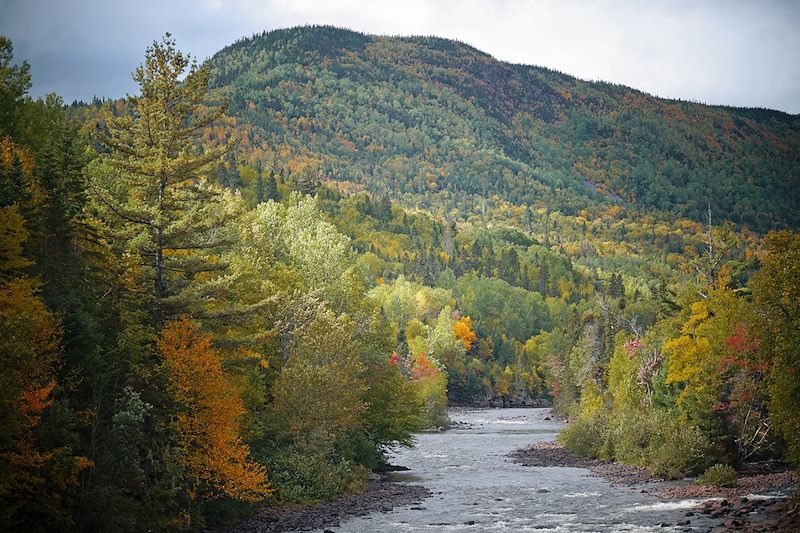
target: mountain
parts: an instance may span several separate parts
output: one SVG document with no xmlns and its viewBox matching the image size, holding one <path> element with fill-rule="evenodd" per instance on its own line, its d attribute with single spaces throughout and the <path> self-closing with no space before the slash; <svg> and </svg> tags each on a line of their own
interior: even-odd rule
<svg viewBox="0 0 800 533">
<path fill-rule="evenodd" d="M 240 40 L 210 58 L 214 94 L 229 101 L 228 125 L 237 131 L 239 157 L 245 160 L 277 163 L 295 174 L 314 174 L 377 192 L 389 192 L 407 203 L 436 205 L 444 213 L 466 216 L 477 198 L 496 196 L 513 204 L 539 206 L 571 213 L 588 206 L 611 203 L 705 221 L 709 203 L 716 220 L 730 220 L 757 230 L 800 226 L 800 116 L 775 111 L 714 106 L 657 98 L 622 85 L 585 81 L 545 68 L 505 63 L 461 42 L 433 37 L 397 37 L 371 36 L 339 28 L 307 26 L 273 31 Z M 207 141 L 223 141 L 221 129 L 207 131 Z"/>
</svg>

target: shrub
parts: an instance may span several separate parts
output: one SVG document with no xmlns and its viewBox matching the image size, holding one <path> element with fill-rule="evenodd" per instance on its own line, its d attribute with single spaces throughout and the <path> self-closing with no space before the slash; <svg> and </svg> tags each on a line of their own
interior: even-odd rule
<svg viewBox="0 0 800 533">
<path fill-rule="evenodd" d="M 673 479 L 699 472 L 707 465 L 708 440 L 700 429 L 684 418 L 660 409 L 632 409 L 619 412 L 614 416 L 599 411 L 591 420 L 581 416 L 576 424 L 565 429 L 562 433 L 562 442 L 572 450 L 583 455 L 646 467 L 654 475 Z"/>
<path fill-rule="evenodd" d="M 638 410 L 623 410 L 613 420 L 613 425 L 609 427 L 601 452 L 600 457 L 606 459 L 612 459 L 623 463 L 641 465 L 646 465 L 648 452 L 655 424 L 654 417 L 648 412 L 642 412 Z"/>
<path fill-rule="evenodd" d="M 598 410 L 591 414 L 581 416 L 564 428 L 558 437 L 560 442 L 568 449 L 579 455 L 590 458 L 598 458 L 608 429 L 609 420 L 604 411 Z"/>
<path fill-rule="evenodd" d="M 709 449 L 709 443 L 707 438 L 701 430 L 683 417 L 673 415 L 667 412 L 657 410 L 653 412 L 654 420 L 654 428 L 646 454 L 645 461 L 648 468 L 653 474 L 671 479 L 675 479 L 699 472 L 706 466 Z"/>
<path fill-rule="evenodd" d="M 277 494 L 281 502 L 303 503 L 329 500 L 343 492 L 361 492 L 365 487 L 364 482 L 368 472 L 361 466 L 323 450 L 309 450 L 291 446 L 272 457 L 270 463 L 273 485 L 278 489 Z"/>
<path fill-rule="evenodd" d="M 706 485 L 720 487 L 735 487 L 737 484 L 737 477 L 735 469 L 729 465 L 720 464 L 716 464 L 704 470 L 706 471 L 696 480 L 696 484 L 701 485 Z"/>
</svg>

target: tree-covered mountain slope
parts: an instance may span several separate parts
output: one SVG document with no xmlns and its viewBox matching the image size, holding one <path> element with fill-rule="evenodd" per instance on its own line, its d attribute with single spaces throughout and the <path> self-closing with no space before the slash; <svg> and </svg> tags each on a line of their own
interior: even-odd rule
<svg viewBox="0 0 800 533">
<path fill-rule="evenodd" d="M 284 165 L 293 174 L 310 174 L 390 193 L 412 205 L 425 197 L 450 216 L 468 216 L 476 196 L 497 196 L 511 203 L 546 207 L 573 215 L 582 207 L 615 202 L 704 221 L 709 201 L 716 219 L 730 220 L 760 230 L 800 224 L 800 117 L 770 110 L 726 108 L 657 98 L 621 85 L 585 81 L 545 68 L 505 63 L 462 43 L 441 38 L 372 36 L 330 27 L 302 27 L 269 32 L 238 41 L 209 59 L 215 96 L 228 100 L 228 128 L 209 129 L 206 138 L 217 142 L 230 135 L 238 135 L 237 150 L 241 159 Z"/>
</svg>

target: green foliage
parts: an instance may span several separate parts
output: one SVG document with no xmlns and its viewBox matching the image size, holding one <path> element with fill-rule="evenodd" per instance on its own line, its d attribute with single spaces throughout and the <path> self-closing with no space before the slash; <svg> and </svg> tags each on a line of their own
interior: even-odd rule
<svg viewBox="0 0 800 533">
<path fill-rule="evenodd" d="M 282 30 L 239 41 L 199 67 L 168 38 L 151 46 L 135 76 L 142 94 L 128 99 L 65 107 L 55 94 L 35 101 L 24 96 L 29 83 L 27 64 L 11 67 L 11 43 L 0 39 L 0 319 L 1 455 L 21 460 L 0 465 L 3 517 L 10 528 L 137 531 L 200 528 L 241 507 L 231 499 L 246 482 L 230 469 L 247 454 L 268 470 L 278 503 L 316 501 L 363 489 L 366 473 L 384 462 L 388 448 L 413 444 L 413 432 L 445 425 L 447 401 L 514 406 L 546 397 L 572 419 L 560 439 L 579 454 L 638 464 L 668 478 L 699 472 L 711 462 L 730 463 L 780 456 L 800 465 L 798 385 L 798 234 L 759 235 L 727 224 L 730 219 L 759 228 L 798 224 L 797 120 L 776 112 L 729 109 L 655 99 L 621 87 L 583 82 L 552 71 L 503 64 L 465 45 L 440 39 L 372 37 L 326 27 Z M 168 365 L 158 364 L 158 331 L 163 320 L 188 312 L 197 331 Z M 206 392 L 183 361 L 206 352 Z M 204 469 L 211 459 L 232 490 L 216 490 Z M 229 422 L 187 431 L 199 419 L 223 412 Z M 98 134 L 87 139 L 68 117 L 90 120 Z M 228 444 L 203 454 L 211 429 Z M 717 227 L 704 228 L 709 200 Z M 227 117 L 217 101 L 229 100 Z"/>
<path fill-rule="evenodd" d="M 16 65 L 12 65 L 13 55 L 13 45 L 10 39 L 0 35 L 0 134 L 17 135 L 18 131 L 21 108 L 21 101 L 23 97 L 31 87 L 30 67 L 26 61 Z"/>
<path fill-rule="evenodd" d="M 548 310 L 541 295 L 518 287 L 513 287 L 503 280 L 492 278 L 461 277 L 458 281 L 455 290 L 465 314 L 475 318 L 476 332 L 482 337 L 491 337 L 497 342 L 504 337 L 511 337 L 521 342 L 539 333 L 552 327 Z"/>
<path fill-rule="evenodd" d="M 332 225 L 323 219 L 314 199 L 293 194 L 287 205 L 270 202 L 260 204 L 246 216 L 240 225 L 236 246 L 230 256 L 230 261 L 237 272 L 251 277 L 262 283 L 273 280 L 283 285 L 282 290 L 296 291 L 323 290 L 326 299 L 341 307 L 346 306 L 349 299 L 358 288 L 350 267 L 351 253 L 349 240 Z"/>
<path fill-rule="evenodd" d="M 364 281 L 352 264 L 350 240 L 324 219 L 314 198 L 293 193 L 283 205 L 268 200 L 244 216 L 235 248 L 230 249 L 230 264 L 238 280 L 240 299 L 255 303 L 267 301 L 261 316 L 248 329 L 255 328 L 254 345 L 271 354 L 264 381 L 256 381 L 255 386 L 265 388 L 254 395 L 263 403 L 250 422 L 256 433 L 253 448 L 270 465 L 281 470 L 270 478 L 281 500 L 326 499 L 343 490 L 357 488 L 365 467 L 373 468 L 384 462 L 383 453 L 391 446 L 412 444 L 412 432 L 420 429 L 421 404 L 413 380 L 388 363 L 395 336 L 364 294 Z M 324 466 L 304 455 L 324 458 Z M 314 468 L 322 469 L 319 477 L 312 476 Z M 428 314 L 424 301 L 419 302 L 423 313 Z"/>
<path fill-rule="evenodd" d="M 721 487 L 735 487 L 737 484 L 737 476 L 736 471 L 731 465 L 715 464 L 706 469 L 701 476 L 697 477 L 696 484 L 701 485 Z"/>
<path fill-rule="evenodd" d="M 628 202 L 644 209 L 671 209 L 703 222 L 708 201 L 719 216 L 760 229 L 781 225 L 797 225 L 800 197 L 789 176 L 797 177 L 798 122 L 795 117 L 772 111 L 757 112 L 658 99 L 623 86 L 583 81 L 544 68 L 506 64 L 462 43 L 434 38 L 403 38 L 370 36 L 331 27 L 301 27 L 262 33 L 230 45 L 209 60 L 213 86 L 222 94 L 232 95 L 229 115 L 237 120 L 249 141 L 248 159 L 267 161 L 279 154 L 293 173 L 306 177 L 309 172 L 341 182 L 358 183 L 376 191 L 391 190 L 409 200 L 439 204 L 445 213 L 480 214 L 497 196 L 513 204 L 555 208 L 573 214 L 583 206 Z"/>
<path fill-rule="evenodd" d="M 278 495 L 279 500 L 285 503 L 306 503 L 331 499 L 344 492 L 358 492 L 364 489 L 364 478 L 367 472 L 363 467 L 330 453 L 327 454 L 315 447 L 290 446 L 276 452 L 267 460 L 272 483 L 281 489 Z"/>
<path fill-rule="evenodd" d="M 643 463 L 655 475 L 674 479 L 697 473 L 705 467 L 709 460 L 710 449 L 707 435 L 698 427 L 685 418 L 656 410 L 647 424 L 650 428 L 649 445 Z"/>
<path fill-rule="evenodd" d="M 770 414 L 778 430 L 788 446 L 788 457 L 796 468 L 800 468 L 800 373 L 800 285 L 800 233 L 782 231 L 769 234 L 765 239 L 766 249 L 762 268 L 754 277 L 751 284 L 756 308 L 761 312 L 762 320 L 759 325 L 763 347 L 770 370 L 768 384 L 770 394 L 769 405 Z"/>
<path fill-rule="evenodd" d="M 661 410 L 650 410 L 644 409 L 615 412 L 601 408 L 582 413 L 562 431 L 559 438 L 566 447 L 582 456 L 606 459 L 647 467 L 654 475 L 675 479 L 701 471 L 707 462 L 709 449 L 707 439 L 703 432 L 684 418 Z"/>
<path fill-rule="evenodd" d="M 108 135 L 101 138 L 110 150 L 91 170 L 91 185 L 97 213 L 112 230 L 111 237 L 118 249 L 139 258 L 135 275 L 142 286 L 153 287 L 144 301 L 154 309 L 154 319 L 157 323 L 201 302 L 209 303 L 225 288 L 224 265 L 215 260 L 229 237 L 224 230 L 225 224 L 238 214 L 240 205 L 233 196 L 197 180 L 226 150 L 226 146 L 195 154 L 193 143 L 198 131 L 221 116 L 220 109 L 204 110 L 200 106 L 208 83 L 208 69 L 196 66 L 190 57 L 175 49 L 174 41 L 167 35 L 162 42 L 156 42 L 146 51 L 144 63 L 136 69 L 134 76 L 142 95 L 129 98 L 130 112 L 118 116 L 107 114 Z"/>
<path fill-rule="evenodd" d="M 272 389 L 274 409 L 277 417 L 285 424 L 289 434 L 297 442 L 334 442 L 341 439 L 348 433 L 362 427 L 365 406 L 362 400 L 367 388 L 361 377 L 363 369 L 351 340 L 352 331 L 342 319 L 337 320 L 330 312 L 321 311 L 304 324 L 300 324 L 282 334 L 288 337 L 288 356 Z"/>
<path fill-rule="evenodd" d="M 379 449 L 396 445 L 413 446 L 413 434 L 423 428 L 423 422 L 421 421 L 422 405 L 417 395 L 414 384 L 404 376 L 396 365 L 380 365 L 369 381 L 371 385 L 365 397 L 367 408 L 364 417 L 370 440 L 377 445 Z M 374 468 L 377 464 L 367 465 Z"/>
<path fill-rule="evenodd" d="M 456 336 L 454 330 L 455 321 L 453 318 L 453 311 L 449 306 L 445 306 L 440 312 L 435 322 L 435 325 L 430 329 L 427 340 L 427 353 L 444 364 L 446 368 L 454 369 L 459 366 L 463 366 L 464 360 L 465 348 L 463 344 Z"/>
<path fill-rule="evenodd" d="M 582 417 L 572 424 L 568 425 L 559 435 L 559 440 L 566 447 L 579 455 L 591 458 L 597 458 L 601 456 L 601 450 L 600 445 L 603 443 L 608 427 L 609 420 L 606 414 L 599 412 Z"/>
</svg>

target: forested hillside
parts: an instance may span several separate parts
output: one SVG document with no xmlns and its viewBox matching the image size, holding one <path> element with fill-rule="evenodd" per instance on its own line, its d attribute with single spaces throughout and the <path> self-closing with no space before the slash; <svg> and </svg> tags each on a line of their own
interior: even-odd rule
<svg viewBox="0 0 800 533">
<path fill-rule="evenodd" d="M 199 530 L 266 505 L 296 505 L 363 490 L 369 471 L 383 467 L 388 449 L 413 443 L 413 432 L 444 426 L 447 402 L 502 406 L 550 404 L 573 421 L 561 439 L 582 454 L 639 464 L 670 478 L 701 472 L 710 465 L 779 460 L 800 467 L 800 385 L 797 352 L 800 341 L 800 238 L 798 234 L 798 118 L 775 112 L 716 108 L 655 99 L 627 88 L 580 81 L 545 69 L 502 64 L 465 45 L 440 39 L 371 37 L 333 28 L 296 28 L 239 41 L 202 65 L 194 65 L 169 36 L 152 44 L 134 75 L 140 91 L 129 98 L 65 106 L 57 95 L 32 100 L 28 65 L 14 63 L 11 41 L 0 39 L 0 422 L 0 530 Z"/>
<path fill-rule="evenodd" d="M 582 207 L 616 200 L 644 211 L 660 210 L 704 222 L 708 202 L 719 220 L 731 220 L 757 230 L 800 226 L 800 118 L 775 111 L 726 108 L 660 99 L 623 86 L 583 81 L 545 68 L 506 64 L 462 43 L 431 37 L 377 37 L 329 27 L 304 27 L 270 32 L 242 40 L 218 52 L 209 62 L 217 95 L 230 101 L 227 135 L 220 130 L 206 132 L 212 142 L 237 132 L 237 151 L 246 161 L 279 161 L 295 173 L 309 173 L 340 181 L 353 181 L 376 193 L 386 191 L 412 205 L 419 201 L 434 205 L 445 215 L 468 216 L 474 196 L 496 196 L 515 204 L 545 207 L 574 215 Z"/>
</svg>

